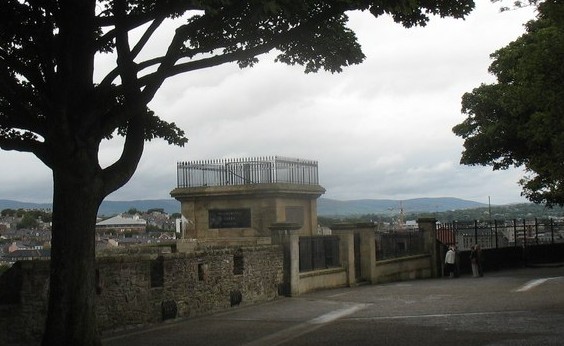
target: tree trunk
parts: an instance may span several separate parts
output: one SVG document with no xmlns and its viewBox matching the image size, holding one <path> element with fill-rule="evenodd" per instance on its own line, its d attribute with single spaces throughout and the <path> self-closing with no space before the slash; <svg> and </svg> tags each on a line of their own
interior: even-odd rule
<svg viewBox="0 0 564 346">
<path fill-rule="evenodd" d="M 96 188 L 97 179 L 90 175 L 90 179 L 76 179 L 81 175 L 69 174 L 69 169 L 64 169 L 62 174 L 54 170 L 54 182 L 52 238 L 48 311 L 44 336 L 41 345 L 99 345 L 100 341 L 96 326 L 95 303 L 95 227 L 97 212 L 102 199 L 99 193 L 100 189 Z"/>
</svg>

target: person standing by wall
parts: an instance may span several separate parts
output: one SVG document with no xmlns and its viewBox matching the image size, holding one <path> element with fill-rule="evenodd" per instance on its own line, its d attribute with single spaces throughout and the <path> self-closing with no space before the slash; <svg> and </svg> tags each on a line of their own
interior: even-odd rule
<svg viewBox="0 0 564 346">
<path fill-rule="evenodd" d="M 483 277 L 483 259 L 480 245 L 476 243 L 475 248 L 476 256 L 476 260 L 478 272 L 479 277 Z"/>
<path fill-rule="evenodd" d="M 479 277 L 479 265 L 478 260 L 477 245 L 473 245 L 475 246 L 472 246 L 470 254 L 470 259 L 473 277 Z"/>
<path fill-rule="evenodd" d="M 455 259 L 456 255 L 453 247 L 451 245 L 445 256 L 445 264 L 446 270 L 449 275 L 449 278 L 454 278 L 455 276 Z"/>
</svg>

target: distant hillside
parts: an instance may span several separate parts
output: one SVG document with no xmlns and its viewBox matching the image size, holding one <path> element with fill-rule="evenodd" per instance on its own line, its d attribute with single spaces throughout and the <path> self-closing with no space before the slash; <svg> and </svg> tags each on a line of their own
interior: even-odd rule
<svg viewBox="0 0 564 346">
<path fill-rule="evenodd" d="M 52 204 L 48 203 L 40 203 L 22 202 L 11 200 L 6 200 L 0 199 L 0 210 L 9 209 L 52 209 Z"/>
<path fill-rule="evenodd" d="M 343 201 L 324 198 L 318 199 L 318 215 L 325 216 L 343 216 L 373 214 L 397 214 L 402 207 L 405 213 L 440 212 L 454 210 L 484 207 L 488 205 L 486 204 L 455 198 L 446 197 L 442 198 L 420 198 L 404 200 L 370 199 Z"/>
<path fill-rule="evenodd" d="M 132 208 L 136 209 L 140 211 L 146 211 L 150 209 L 157 208 L 162 208 L 166 213 L 171 214 L 180 212 L 180 202 L 172 198 L 170 199 L 148 200 L 118 201 L 104 201 L 101 206 L 99 210 L 99 215 L 104 215 L 106 216 L 113 215 L 125 212 Z"/>
<path fill-rule="evenodd" d="M 127 211 L 133 208 L 142 211 L 146 211 L 155 208 L 162 208 L 166 213 L 171 214 L 180 212 L 180 202 L 174 199 L 161 199 L 157 200 L 145 200 L 123 201 L 104 201 L 101 206 L 98 214 L 101 216 L 109 216 L 119 214 Z M 38 203 L 22 202 L 10 200 L 0 200 L 0 210 L 7 209 L 52 209 L 52 204 L 48 203 Z"/>
<path fill-rule="evenodd" d="M 499 220 L 521 218 L 531 218 L 564 217 L 564 208 L 556 207 L 549 209 L 544 206 L 531 203 L 496 205 L 490 207 L 486 204 L 455 198 L 421 198 L 405 200 L 394 200 L 372 199 L 343 201 L 324 198 L 319 198 L 318 203 L 318 215 L 327 218 L 353 218 L 371 214 L 387 217 L 397 216 L 400 212 L 400 204 L 403 209 L 404 215 L 408 218 L 415 219 L 421 215 L 430 214 L 444 222 L 449 222 L 455 220 L 473 220 L 482 219 L 486 216 Z M 110 201 L 103 202 L 99 212 L 99 216 L 111 216 L 122 213 L 134 208 L 140 211 L 145 211 L 155 208 L 162 208 L 166 213 L 171 214 L 180 212 L 180 202 L 173 199 L 159 199 L 157 200 Z M 0 210 L 7 209 L 51 209 L 51 203 L 31 203 L 0 199 Z"/>
<path fill-rule="evenodd" d="M 421 198 L 404 200 L 370 199 L 343 201 L 324 198 L 318 199 L 318 214 L 322 216 L 343 216 L 373 214 L 397 214 L 402 206 L 404 213 L 439 212 L 482 207 L 488 206 L 486 204 L 455 198 Z M 180 202 L 172 199 L 144 200 L 122 201 L 104 201 L 101 206 L 99 211 L 99 215 L 110 216 L 125 212 L 133 208 L 142 211 L 146 211 L 153 208 L 162 208 L 166 212 L 170 214 L 180 212 Z M 26 208 L 31 209 L 50 209 L 53 207 L 48 203 L 30 203 L 7 200 L 0 200 L 0 210 L 11 208 L 12 209 Z"/>
</svg>

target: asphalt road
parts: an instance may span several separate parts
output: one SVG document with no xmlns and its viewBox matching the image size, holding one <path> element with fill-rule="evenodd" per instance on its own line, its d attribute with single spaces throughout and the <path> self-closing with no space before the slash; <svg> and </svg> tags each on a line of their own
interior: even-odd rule
<svg viewBox="0 0 564 346">
<path fill-rule="evenodd" d="M 107 346 L 152 345 L 243 345 L 247 346 L 264 345 L 424 345 L 564 345 L 564 267 L 533 268 L 487 273 L 481 278 L 463 277 L 455 279 L 430 279 L 320 291 L 298 297 L 280 299 L 260 305 L 236 307 L 229 311 L 208 316 L 165 323 L 151 328 L 126 331 L 104 337 L 103 344 Z"/>
</svg>

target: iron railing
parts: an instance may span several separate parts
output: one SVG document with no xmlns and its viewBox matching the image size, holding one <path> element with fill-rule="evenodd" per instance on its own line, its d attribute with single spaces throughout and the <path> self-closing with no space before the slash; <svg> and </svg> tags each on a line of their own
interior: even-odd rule
<svg viewBox="0 0 564 346">
<path fill-rule="evenodd" d="M 317 161 L 275 156 L 273 157 L 263 157 L 228 159 L 207 160 L 177 163 L 177 187 L 182 188 L 208 186 L 220 186 L 254 184 L 287 183 L 306 185 L 319 185 L 318 172 L 318 165 Z"/>
<path fill-rule="evenodd" d="M 429 252 L 425 247 L 425 243 L 424 232 L 418 229 L 410 230 L 394 231 L 385 233 L 376 232 L 376 260 L 383 260 L 425 254 Z"/>
<path fill-rule="evenodd" d="M 483 249 L 492 248 L 515 247 L 525 247 L 529 245 L 564 243 L 564 220 L 546 219 L 536 219 L 507 220 L 469 221 L 461 221 L 450 223 L 440 224 L 437 228 L 437 240 L 445 245 L 455 245 L 460 250 L 469 250 L 472 245 L 478 244 Z"/>
<path fill-rule="evenodd" d="M 339 247 L 339 236 L 303 236 L 299 238 L 299 271 L 303 272 L 324 269 L 340 266 Z"/>
</svg>

